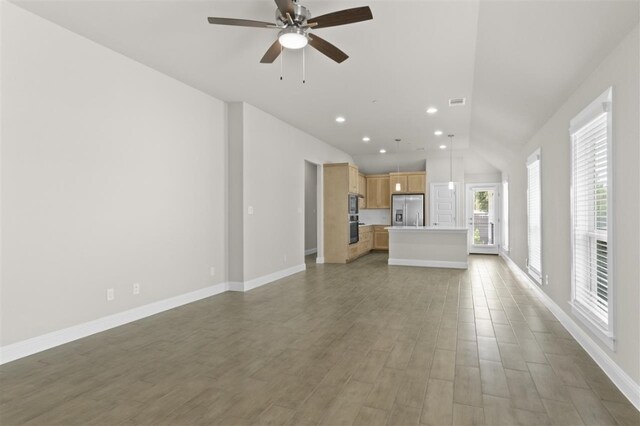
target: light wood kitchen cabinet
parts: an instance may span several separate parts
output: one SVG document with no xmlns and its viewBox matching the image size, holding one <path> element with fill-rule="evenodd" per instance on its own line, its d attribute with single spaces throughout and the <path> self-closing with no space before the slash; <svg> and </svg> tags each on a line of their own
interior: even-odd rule
<svg viewBox="0 0 640 426">
<path fill-rule="evenodd" d="M 389 175 L 371 175 L 366 177 L 367 197 L 367 208 L 372 209 L 390 208 L 390 203 L 389 180 Z"/>
<path fill-rule="evenodd" d="M 349 260 L 353 250 L 357 250 L 354 245 L 349 245 L 348 198 L 349 193 L 357 194 L 358 178 L 358 171 L 356 166 L 346 163 L 331 163 L 323 165 L 324 225 L 324 255 L 326 263 L 344 263 Z"/>
<path fill-rule="evenodd" d="M 412 173 L 407 175 L 407 191 L 410 193 L 426 193 L 426 172 L 421 172 L 419 173 Z"/>
<path fill-rule="evenodd" d="M 389 235 L 388 230 L 384 229 L 388 226 L 384 225 L 374 225 L 373 230 L 373 250 L 388 250 L 389 246 Z"/>
<path fill-rule="evenodd" d="M 392 194 L 397 193 L 419 193 L 423 194 L 426 193 L 426 172 L 402 172 L 400 173 L 390 173 L 390 191 Z M 396 183 L 400 183 L 401 188 L 398 192 L 395 188 Z"/>
<path fill-rule="evenodd" d="M 358 180 L 359 176 L 358 169 L 355 165 L 349 164 L 348 167 L 348 192 L 351 193 L 355 194 L 359 193 L 358 190 Z"/>
<path fill-rule="evenodd" d="M 390 194 L 399 193 L 408 193 L 407 186 L 407 175 L 403 173 L 389 173 L 390 183 Z M 396 191 L 396 184 L 400 183 L 401 189 Z"/>
<path fill-rule="evenodd" d="M 349 245 L 348 250 L 348 260 L 351 261 L 357 258 L 367 254 L 373 249 L 373 228 L 370 224 L 369 226 L 359 226 L 359 239 L 358 243 Z"/>
<path fill-rule="evenodd" d="M 359 173 L 358 176 L 358 194 L 364 197 L 366 197 L 366 180 L 365 176 L 361 173 Z"/>
<path fill-rule="evenodd" d="M 358 204 L 359 210 L 365 209 L 367 208 L 366 199 L 366 179 L 364 175 L 363 174 L 359 174 L 358 179 L 358 195 L 359 193 Z"/>
</svg>

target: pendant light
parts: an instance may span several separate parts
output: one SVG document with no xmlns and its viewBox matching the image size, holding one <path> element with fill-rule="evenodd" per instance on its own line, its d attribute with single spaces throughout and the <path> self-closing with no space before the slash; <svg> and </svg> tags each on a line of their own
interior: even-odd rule
<svg viewBox="0 0 640 426">
<path fill-rule="evenodd" d="M 450 190 L 454 190 L 455 186 L 452 177 L 452 160 L 453 140 L 454 134 L 449 134 L 448 136 L 450 140 L 450 179 L 448 185 L 448 189 Z"/>
<path fill-rule="evenodd" d="M 399 175 L 399 144 L 401 140 L 402 139 L 395 139 L 395 140 L 397 143 L 397 172 Z M 395 185 L 395 190 L 396 192 L 400 192 L 402 190 L 400 180 L 399 182 L 399 177 L 398 175 L 398 180 Z"/>
</svg>

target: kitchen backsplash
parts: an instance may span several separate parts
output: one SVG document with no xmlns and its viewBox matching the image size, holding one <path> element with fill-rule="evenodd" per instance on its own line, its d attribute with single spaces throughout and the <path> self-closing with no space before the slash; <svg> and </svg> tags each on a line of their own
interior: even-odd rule
<svg viewBox="0 0 640 426">
<path fill-rule="evenodd" d="M 359 211 L 359 222 L 367 224 L 379 224 L 390 225 L 390 209 L 365 209 Z"/>
</svg>

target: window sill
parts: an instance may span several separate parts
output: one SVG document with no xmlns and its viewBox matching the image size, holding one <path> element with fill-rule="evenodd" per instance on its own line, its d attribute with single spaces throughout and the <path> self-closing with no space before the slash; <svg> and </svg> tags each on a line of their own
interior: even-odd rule
<svg viewBox="0 0 640 426">
<path fill-rule="evenodd" d="M 589 314 L 585 312 L 585 308 L 582 307 L 574 301 L 570 301 L 569 303 L 572 309 L 572 314 L 590 331 L 596 336 L 612 351 L 616 352 L 615 336 L 608 330 L 604 329 L 601 325 L 591 318 Z"/>
</svg>

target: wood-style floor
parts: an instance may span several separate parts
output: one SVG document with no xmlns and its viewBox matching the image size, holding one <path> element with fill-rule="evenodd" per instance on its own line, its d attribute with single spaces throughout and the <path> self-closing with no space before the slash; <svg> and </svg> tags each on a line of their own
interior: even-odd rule
<svg viewBox="0 0 640 426">
<path fill-rule="evenodd" d="M 348 265 L 307 265 L 309 270 L 246 293 L 226 293 L 77 341 L 0 367 L 0 424 L 97 425 L 285 424 L 292 425 L 463 425 L 467 424 L 508 425 L 586 425 L 640 424 L 640 415 L 531 291 L 513 275 L 500 258 L 493 256 L 471 256 L 469 271 L 386 266 L 386 255 L 373 253 Z"/>
</svg>

